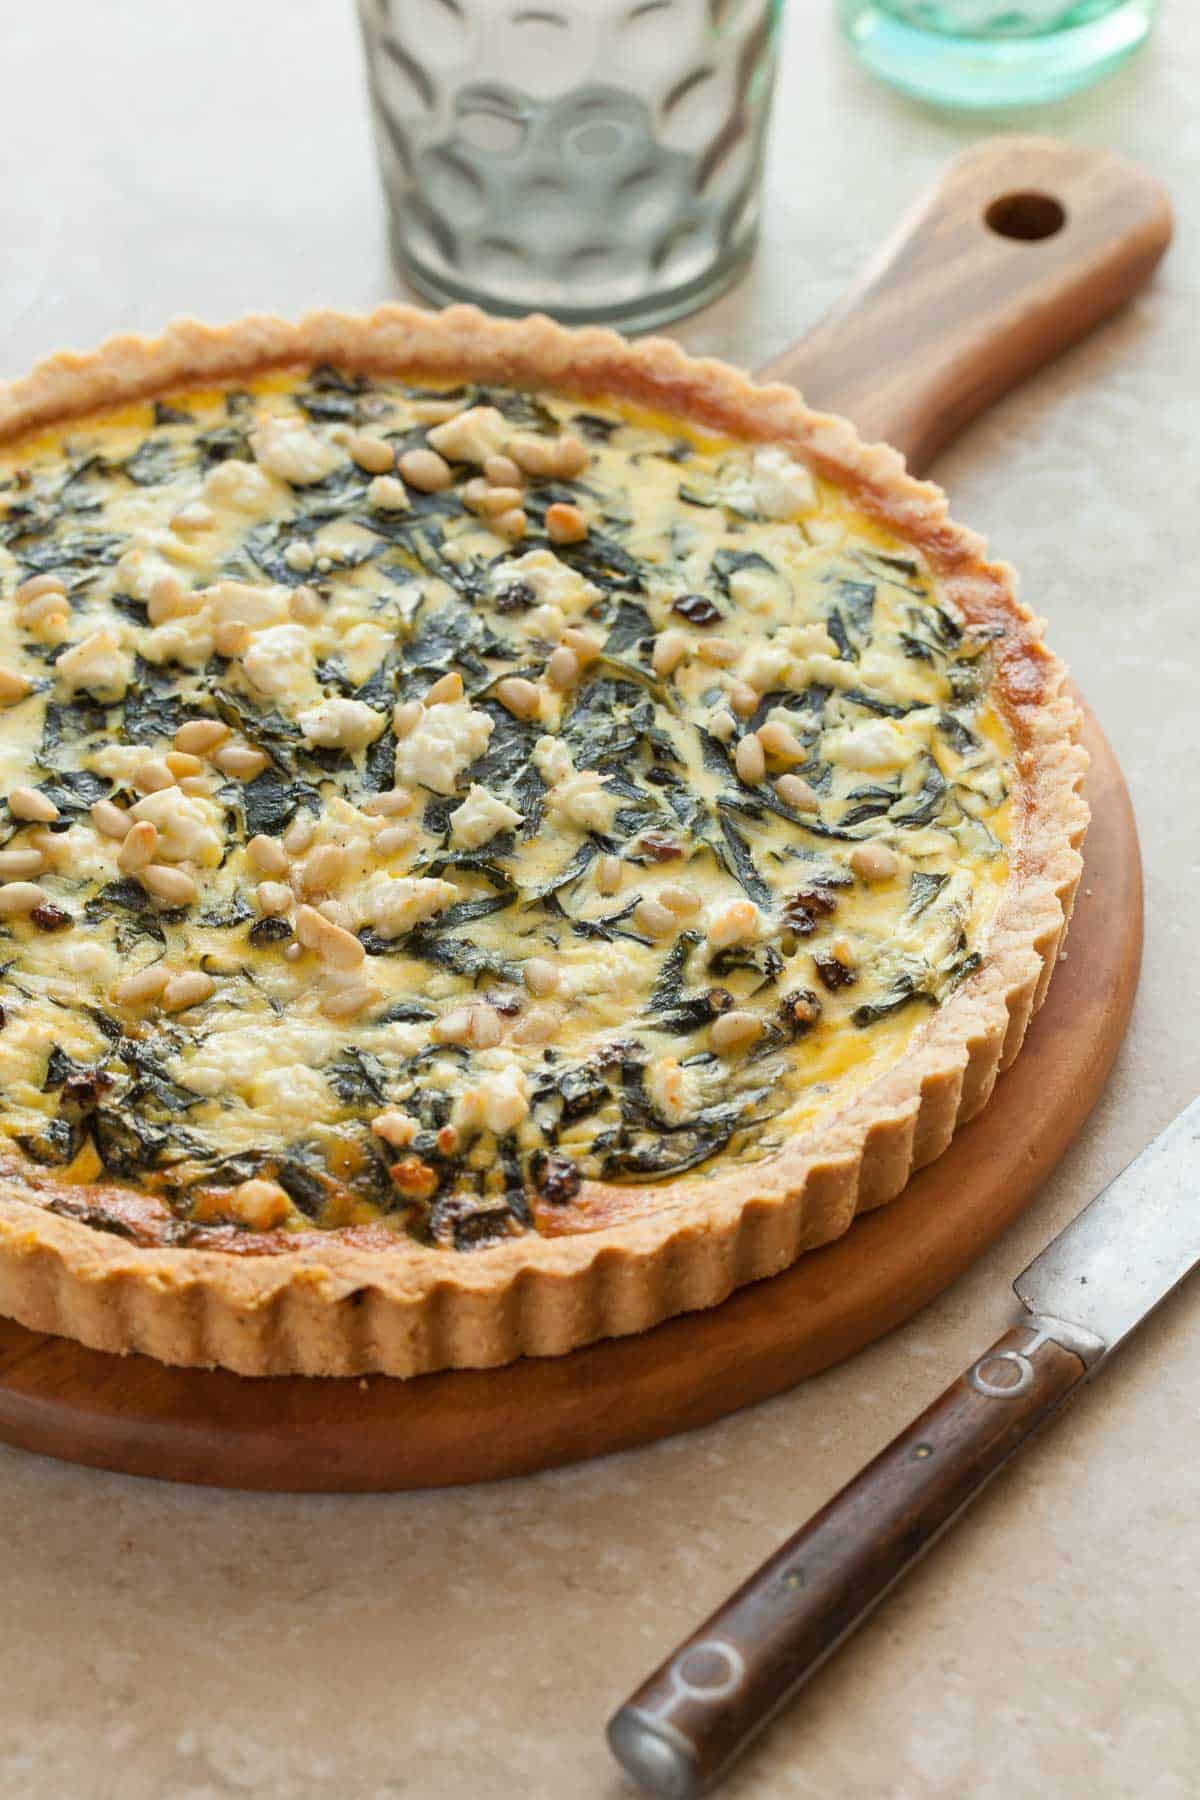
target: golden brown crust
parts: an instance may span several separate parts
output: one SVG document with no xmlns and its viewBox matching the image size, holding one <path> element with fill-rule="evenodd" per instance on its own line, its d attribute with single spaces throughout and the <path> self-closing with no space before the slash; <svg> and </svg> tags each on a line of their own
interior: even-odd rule
<svg viewBox="0 0 1200 1800">
<path fill-rule="evenodd" d="M 862 444 L 848 421 L 810 411 L 789 387 L 758 387 L 723 362 L 694 360 L 666 339 L 629 344 L 608 330 L 567 331 L 545 318 L 498 322 L 467 306 L 435 314 L 389 305 L 362 319 L 320 311 L 295 324 L 261 317 L 218 328 L 181 320 L 156 341 L 121 336 L 92 354 L 60 353 L 0 392 L 0 440 L 177 387 L 325 360 L 369 371 L 539 386 L 642 404 L 737 438 L 783 443 L 922 552 L 944 588 L 972 622 L 1006 624 L 995 691 L 1016 738 L 1021 784 L 1014 816 L 1011 878 L 990 931 L 986 963 L 915 1036 L 903 1061 L 778 1156 L 712 1177 L 630 1188 L 593 1184 L 583 1193 L 585 1229 L 549 1236 L 529 1235 L 455 1258 L 404 1239 L 388 1246 L 313 1233 L 270 1253 L 236 1258 L 219 1250 L 145 1248 L 44 1208 L 51 1178 L 22 1171 L 0 1178 L 0 1310 L 34 1329 L 63 1333 L 101 1350 L 145 1352 L 169 1363 L 224 1366 L 245 1374 L 413 1374 L 563 1352 L 600 1337 L 641 1331 L 677 1313 L 716 1304 L 739 1285 L 780 1271 L 804 1251 L 842 1235 L 858 1212 L 888 1202 L 988 1099 L 997 1075 L 1013 1060 L 1051 977 L 1079 878 L 1087 810 L 1080 791 L 1086 765 L 1063 666 L 1041 643 L 1041 625 L 1015 598 L 1011 570 L 985 560 L 983 540 L 950 522 L 940 488 L 911 479 L 893 449 Z"/>
</svg>

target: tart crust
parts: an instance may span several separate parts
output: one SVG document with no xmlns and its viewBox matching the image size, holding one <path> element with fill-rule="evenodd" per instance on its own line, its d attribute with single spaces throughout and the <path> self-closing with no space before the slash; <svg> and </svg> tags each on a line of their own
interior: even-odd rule
<svg viewBox="0 0 1200 1800">
<path fill-rule="evenodd" d="M 950 521 L 941 489 L 912 479 L 892 448 L 863 444 L 847 420 L 811 411 L 788 386 L 759 386 L 723 362 L 693 359 L 666 339 L 630 344 L 608 330 L 569 331 L 543 317 L 501 322 L 467 306 L 436 313 L 385 305 L 366 318 L 317 311 L 295 323 L 255 316 L 221 328 L 180 320 L 156 340 L 119 336 L 92 354 L 60 353 L 0 392 L 0 441 L 171 389 L 322 362 L 390 376 L 474 380 L 635 402 L 745 441 L 781 443 L 923 553 L 938 581 L 973 624 L 1004 623 L 992 691 L 1014 735 L 1019 780 L 1009 880 L 990 928 L 984 965 L 912 1037 L 902 1061 L 776 1156 L 715 1175 L 631 1187 L 586 1183 L 570 1227 L 559 1236 L 526 1235 L 456 1257 L 378 1232 L 263 1234 L 249 1252 L 138 1247 L 44 1207 L 56 1193 L 82 1202 L 132 1200 L 127 1189 L 67 1187 L 24 1163 L 0 1170 L 0 1310 L 27 1326 L 112 1352 L 142 1351 L 168 1363 L 225 1367 L 246 1375 L 414 1375 L 447 1368 L 496 1366 L 525 1355 L 556 1355 L 603 1337 L 640 1332 L 676 1314 L 717 1304 L 738 1286 L 780 1272 L 804 1252 L 844 1234 L 857 1213 L 888 1202 L 988 1100 L 998 1074 L 1013 1061 L 1051 978 L 1078 884 L 1088 812 L 1080 791 L 1087 763 L 1063 665 L 1041 643 L 1042 624 L 1016 599 L 1012 570 L 986 560 L 983 540 Z"/>
</svg>

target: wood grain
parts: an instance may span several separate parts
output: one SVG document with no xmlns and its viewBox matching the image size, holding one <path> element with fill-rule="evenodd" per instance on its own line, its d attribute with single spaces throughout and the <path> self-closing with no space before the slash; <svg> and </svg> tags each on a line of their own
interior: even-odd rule
<svg viewBox="0 0 1200 1800">
<path fill-rule="evenodd" d="M 747 1745 L 881 1600 L 1012 1455 L 1085 1379 L 1087 1369 L 1081 1357 L 1027 1324 L 1009 1331 L 773 1555 L 655 1671 L 611 1720 L 607 1731 L 614 1753 L 634 1774 L 660 1775 L 665 1758 L 674 1779 L 652 1782 L 653 1791 L 686 1797 L 709 1792 Z"/>
<path fill-rule="evenodd" d="M 850 416 L 866 440 L 884 440 L 901 449 L 916 472 L 976 415 L 1115 312 L 1143 285 L 1171 242 L 1173 224 L 1170 204 L 1160 185 L 1133 163 L 1077 144 L 1015 135 L 989 140 L 962 155 L 917 206 L 834 310 L 803 341 L 760 370 L 760 378 L 797 385 L 810 405 Z M 1004 234 L 1047 230 L 1060 215 L 1063 222 L 1044 236 Z"/>
<path fill-rule="evenodd" d="M 860 1220 L 842 1240 L 809 1255 L 779 1277 L 741 1289 L 719 1308 L 678 1318 L 640 1337 L 608 1341 L 558 1359 L 528 1360 L 497 1370 L 449 1372 L 412 1380 L 245 1379 L 230 1373 L 171 1368 L 142 1357 L 116 1358 L 0 1320 L 0 1441 L 101 1468 L 186 1482 L 287 1491 L 366 1491 L 426 1487 L 497 1479 L 615 1451 L 698 1426 L 767 1397 L 846 1357 L 907 1319 L 961 1273 L 1027 1206 L 1082 1126 L 1103 1087 L 1133 1006 L 1142 937 L 1141 873 L 1135 824 L 1120 768 L 1096 723 L 1088 718 L 1090 833 L 1069 950 L 1015 1065 L 1000 1081 L 989 1105 L 895 1201 Z"/>
</svg>

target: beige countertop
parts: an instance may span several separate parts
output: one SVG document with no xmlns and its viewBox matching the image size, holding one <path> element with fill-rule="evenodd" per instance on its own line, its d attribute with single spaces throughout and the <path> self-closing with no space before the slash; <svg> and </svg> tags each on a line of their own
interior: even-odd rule
<svg viewBox="0 0 1200 1800">
<path fill-rule="evenodd" d="M 1200 173 L 1200 13 L 1177 0 L 1149 52 L 1102 89 L 1019 122 L 1138 155 L 1168 179 L 1183 215 L 1179 243 L 1154 288 L 1122 320 L 978 426 L 937 468 L 962 516 L 1014 562 L 1123 760 L 1137 805 L 1148 869 L 1147 965 L 1128 1043 L 1092 1124 L 1033 1209 L 972 1272 L 906 1327 L 836 1371 L 705 1431 L 596 1464 L 484 1489 L 338 1500 L 242 1495 L 114 1478 L 0 1449 L 0 1564 L 5 1616 L 0 1699 L 0 1792 L 34 1800 L 209 1800 L 238 1795 L 355 1800 L 614 1800 L 629 1793 L 603 1747 L 602 1721 L 649 1665 L 996 1335 L 1014 1311 L 1007 1284 L 1039 1246 L 1200 1088 L 1197 741 L 1196 517 L 1199 257 L 1191 206 Z M 1200 1791 L 1200 1532 L 1200 1287 L 1178 1297 L 1076 1406 L 1017 1463 L 816 1683 L 726 1790 L 741 1800 L 1026 1800 L 1070 1796 L 1181 1800 Z M 349 0 L 206 0 L 206 5 L 61 3 L 12 8 L 5 24 L 0 372 L 16 374 L 42 353 L 191 311 L 216 320 L 255 308 L 295 312 L 316 301 L 362 309 L 397 291 L 386 258 Z M 987 122 L 957 123 L 883 93 L 850 65 L 832 39 L 832 0 L 792 0 L 762 254 L 744 286 L 679 331 L 688 346 L 757 364 L 819 316 L 922 181 Z"/>
</svg>

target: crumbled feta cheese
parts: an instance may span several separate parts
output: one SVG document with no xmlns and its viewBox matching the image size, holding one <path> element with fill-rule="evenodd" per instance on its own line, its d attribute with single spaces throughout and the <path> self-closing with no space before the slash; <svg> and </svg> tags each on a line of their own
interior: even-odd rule
<svg viewBox="0 0 1200 1800">
<path fill-rule="evenodd" d="M 364 702 L 332 695 L 317 705 L 298 714 L 298 723 L 305 738 L 311 743 L 325 747 L 340 747 L 353 750 L 364 748 L 380 736 L 386 725 L 386 719 Z"/>
<path fill-rule="evenodd" d="M 288 619 L 289 590 L 281 585 L 256 586 L 231 580 L 219 582 L 201 592 L 199 598 L 210 611 L 214 624 L 243 624 L 255 631 Z"/>
<path fill-rule="evenodd" d="M 218 825 L 221 813 L 214 803 L 199 796 L 185 795 L 176 787 L 168 787 L 144 796 L 129 809 L 134 820 L 148 820 L 157 827 L 158 838 L 154 851 L 154 860 L 172 862 L 188 860 L 204 867 L 215 867 L 220 863 L 224 848 L 223 837 Z"/>
<path fill-rule="evenodd" d="M 600 590 L 569 565 L 563 562 L 548 549 L 537 549 L 518 558 L 504 560 L 494 565 L 490 573 L 490 583 L 493 594 L 498 594 L 518 583 L 522 583 L 531 588 L 540 604 L 557 607 L 564 616 L 579 615 L 601 598 Z"/>
<path fill-rule="evenodd" d="M 364 683 L 380 664 L 387 650 L 394 642 L 394 634 L 373 622 L 365 621 L 353 626 L 343 634 L 338 634 L 340 659 L 350 680 L 358 684 Z M 336 630 L 336 620 L 331 616 L 330 627 Z"/>
<path fill-rule="evenodd" d="M 911 749 L 904 735 L 891 720 L 876 719 L 859 725 L 829 730 L 821 739 L 821 754 L 823 759 L 850 769 L 865 771 L 883 770 L 901 765 L 908 759 Z"/>
<path fill-rule="evenodd" d="M 221 462 L 212 468 L 204 478 L 203 487 L 207 500 L 243 513 L 252 514 L 263 510 L 271 500 L 273 489 L 269 474 L 252 463 L 234 458 Z"/>
<path fill-rule="evenodd" d="M 780 447 L 770 446 L 755 450 L 752 460 L 751 488 L 758 510 L 767 518 L 775 520 L 787 519 L 815 504 L 817 496 L 812 476 L 807 468 L 793 459 Z"/>
<path fill-rule="evenodd" d="M 56 676 L 70 695 L 84 690 L 100 701 L 113 702 L 120 700 L 127 691 L 133 672 L 133 658 L 122 649 L 115 634 L 108 630 L 100 630 L 80 641 L 59 657 L 55 665 Z"/>
<path fill-rule="evenodd" d="M 793 659 L 793 654 L 788 645 L 773 641 L 761 645 L 751 646 L 743 657 L 740 669 L 741 677 L 762 694 L 777 686 Z"/>
<path fill-rule="evenodd" d="M 201 667 L 210 659 L 214 649 L 211 613 L 206 609 L 163 623 L 146 632 L 139 644 L 139 652 L 148 661 L 157 665 L 172 661 L 190 667 Z"/>
<path fill-rule="evenodd" d="M 453 793 L 457 776 L 485 752 L 495 724 L 485 711 L 474 709 L 466 699 L 438 704 L 424 710 L 409 734 L 398 743 L 396 757 L 396 781 L 398 785 L 422 785 L 441 795 Z"/>
<path fill-rule="evenodd" d="M 316 436 L 300 417 L 266 414 L 260 416 L 250 436 L 250 443 L 259 466 L 293 485 L 307 485 L 324 479 L 342 460 L 340 452 Z"/>
<path fill-rule="evenodd" d="M 394 877 L 381 873 L 367 881 L 351 899 L 357 923 L 372 925 L 380 936 L 389 939 L 400 936 L 446 909 L 457 897 L 457 891 L 453 885 L 439 879 L 414 877 Z"/>
<path fill-rule="evenodd" d="M 472 1090 L 481 1113 L 484 1126 L 497 1136 L 507 1135 L 523 1121 L 529 1112 L 528 1080 L 525 1074 L 518 1064 L 512 1063 L 502 1069 L 485 1074 Z"/>
<path fill-rule="evenodd" d="M 247 678 L 258 691 L 271 697 L 282 697 L 303 692 L 310 682 L 312 670 L 312 648 L 309 632 L 295 622 L 270 627 L 258 633 L 242 658 L 242 666 Z"/>
<path fill-rule="evenodd" d="M 548 807 L 551 814 L 582 830 L 606 833 L 611 830 L 621 798 L 605 786 L 600 772 L 593 770 L 575 770 L 568 748 L 561 740 L 546 736 L 538 740 L 533 753 L 534 764 L 548 787 Z"/>
<path fill-rule="evenodd" d="M 757 937 L 760 924 L 760 914 L 757 906 L 749 900 L 741 899 L 728 902 L 719 902 L 708 912 L 706 934 L 710 947 L 715 950 L 726 948 L 736 943 L 752 941 Z"/>
<path fill-rule="evenodd" d="M 427 441 L 434 450 L 451 461 L 482 464 L 491 456 L 498 453 L 512 433 L 512 428 L 497 409 L 489 406 L 481 406 L 468 409 L 428 432 Z"/>
<path fill-rule="evenodd" d="M 695 1069 L 685 1069 L 674 1056 L 666 1055 L 650 1061 L 645 1074 L 645 1089 L 651 1105 L 660 1117 L 674 1124 L 682 1123 L 694 1115 L 700 1104 L 699 1085 Z"/>
<path fill-rule="evenodd" d="M 113 569 L 112 588 L 115 593 L 127 595 L 144 603 L 148 601 L 152 587 L 161 577 L 174 573 L 171 563 L 148 546 L 145 541 L 137 541 L 145 534 L 137 534 L 134 545 L 121 556 Z"/>
<path fill-rule="evenodd" d="M 523 822 L 523 815 L 479 784 L 472 784 L 463 803 L 450 814 L 449 819 L 452 843 L 457 847 L 477 849 L 501 831 L 513 828 Z"/>
</svg>

